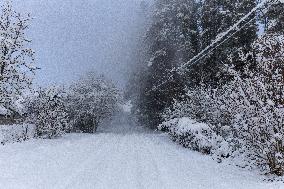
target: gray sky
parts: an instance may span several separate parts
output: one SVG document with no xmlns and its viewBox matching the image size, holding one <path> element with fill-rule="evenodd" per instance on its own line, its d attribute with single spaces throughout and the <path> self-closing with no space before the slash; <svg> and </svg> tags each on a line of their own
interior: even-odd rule
<svg viewBox="0 0 284 189">
<path fill-rule="evenodd" d="M 23 12 L 29 12 L 34 18 L 29 32 L 29 36 L 33 41 L 32 46 L 36 52 L 37 63 L 41 68 L 36 77 L 37 82 L 41 85 L 51 83 L 67 83 L 77 78 L 86 71 L 93 70 L 102 73 L 111 78 L 122 87 L 127 78 L 130 61 L 131 50 L 137 39 L 137 35 L 135 35 L 139 29 L 138 15 L 140 0 L 14 0 L 15 8 Z"/>
</svg>

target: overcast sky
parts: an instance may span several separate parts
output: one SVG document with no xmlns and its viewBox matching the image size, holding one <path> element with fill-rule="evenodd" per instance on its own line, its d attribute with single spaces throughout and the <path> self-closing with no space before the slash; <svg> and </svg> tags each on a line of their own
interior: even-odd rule
<svg viewBox="0 0 284 189">
<path fill-rule="evenodd" d="M 86 71 L 90 70 L 94 70 L 99 73 L 103 73 L 112 79 L 121 86 L 123 86 L 127 78 L 131 52 L 134 43 L 137 39 L 136 31 L 139 30 L 139 22 L 137 21 L 140 4 L 140 0 L 14 0 L 15 8 L 23 12 L 29 12 L 34 18 L 29 32 L 29 36 L 33 41 L 32 46 L 36 52 L 36 56 L 38 65 L 41 69 L 37 75 L 37 81 L 39 84 L 58 83 L 66 83 L 72 81 Z"/>
</svg>

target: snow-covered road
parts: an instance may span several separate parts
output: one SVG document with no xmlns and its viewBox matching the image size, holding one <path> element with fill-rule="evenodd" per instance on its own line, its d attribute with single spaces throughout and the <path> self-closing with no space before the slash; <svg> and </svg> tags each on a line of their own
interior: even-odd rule
<svg viewBox="0 0 284 189">
<path fill-rule="evenodd" d="M 145 132 L 136 132 L 122 133 L 103 132 L 93 135 L 72 134 L 56 140 L 34 140 L 23 143 L 14 144 L 10 144 L 0 147 L 0 188 L 3 189 L 258 189 L 281 188 L 278 183 L 266 183 L 262 181 L 260 177 L 251 172 L 245 171 L 232 166 L 222 164 L 218 164 L 209 157 L 183 148 L 173 143 L 164 134 Z"/>
</svg>

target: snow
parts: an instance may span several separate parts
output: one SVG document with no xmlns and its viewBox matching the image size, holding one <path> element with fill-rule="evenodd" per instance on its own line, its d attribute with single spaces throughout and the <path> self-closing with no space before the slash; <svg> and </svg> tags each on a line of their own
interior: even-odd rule
<svg viewBox="0 0 284 189">
<path fill-rule="evenodd" d="M 236 167 L 225 164 L 218 164 L 208 156 L 200 155 L 200 154 L 181 147 L 171 142 L 166 135 L 156 132 L 142 131 L 140 127 L 134 132 L 128 132 L 130 125 L 118 125 L 108 132 L 102 131 L 95 135 L 71 134 L 55 140 L 32 140 L 22 143 L 10 144 L 0 147 L 0 188 L 11 189 L 113 189 L 176 189 L 180 188 L 207 189 L 271 189 L 284 187 L 284 185 L 279 183 L 269 183 L 262 181 L 263 178 L 255 173 L 240 169 Z"/>
<path fill-rule="evenodd" d="M 207 124 L 203 123 L 199 123 L 187 117 L 182 117 L 184 118 L 180 118 L 177 125 L 176 130 L 177 130 L 182 133 L 189 132 L 189 131 L 193 133 L 202 133 L 202 131 L 209 130 L 210 130 L 209 126 Z"/>
<path fill-rule="evenodd" d="M 26 124 L 18 124 L 13 125 L 0 125 L 0 144 L 4 144 L 8 143 L 17 142 L 29 139 L 34 137 L 35 133 L 35 129 L 34 125 Z"/>
<path fill-rule="evenodd" d="M 8 113 L 7 109 L 2 106 L 0 106 L 0 115 L 6 115 Z"/>
</svg>

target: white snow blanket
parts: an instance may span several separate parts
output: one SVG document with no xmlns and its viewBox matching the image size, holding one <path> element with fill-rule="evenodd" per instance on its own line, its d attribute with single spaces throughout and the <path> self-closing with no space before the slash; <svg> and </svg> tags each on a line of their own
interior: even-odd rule
<svg viewBox="0 0 284 189">
<path fill-rule="evenodd" d="M 284 183 L 272 183 L 263 181 L 264 177 L 252 172 L 241 169 L 224 163 L 219 165 L 209 156 L 205 156 L 184 148 L 171 142 L 165 134 L 153 133 L 134 132 L 121 134 L 119 130 L 119 133 L 100 133 L 93 135 L 85 134 L 71 134 L 55 140 L 31 140 L 21 143 L 8 144 L 0 147 L 0 188 L 7 189 L 279 189 L 284 187 Z"/>
</svg>

